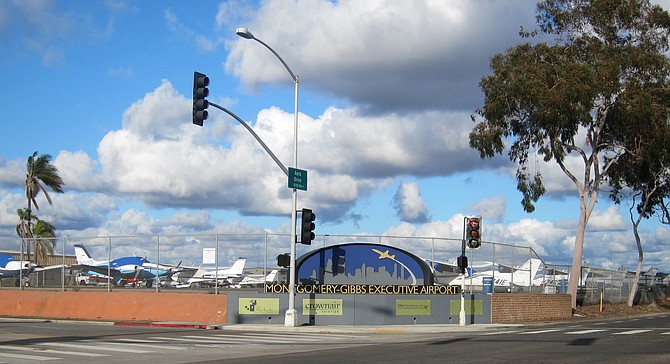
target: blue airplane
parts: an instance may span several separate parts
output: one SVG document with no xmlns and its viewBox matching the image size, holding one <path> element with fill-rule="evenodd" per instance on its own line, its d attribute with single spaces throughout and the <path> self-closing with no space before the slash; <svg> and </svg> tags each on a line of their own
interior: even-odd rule
<svg viewBox="0 0 670 364">
<path fill-rule="evenodd" d="M 44 267 L 42 267 L 34 263 L 27 261 L 21 261 L 17 260 L 11 255 L 3 253 L 0 253 L 0 278 L 9 278 L 16 277 L 16 287 L 20 286 L 19 278 L 22 276 L 26 278 L 32 273 L 52 269 L 56 269 L 64 267 L 64 265 L 59 265 Z M 29 285 L 29 281 L 26 280 L 24 284 Z"/>
<path fill-rule="evenodd" d="M 77 265 L 71 267 L 85 271 L 89 274 L 93 274 L 105 277 L 111 277 L 113 281 L 116 285 L 123 285 L 129 282 L 136 283 L 142 281 L 146 282 L 146 287 L 150 289 L 156 279 L 163 277 L 168 277 L 175 273 L 190 269 L 175 266 L 151 263 L 144 257 L 131 256 L 114 259 L 110 261 L 98 261 L 93 258 L 83 244 L 75 244 L 74 246 Z"/>
</svg>

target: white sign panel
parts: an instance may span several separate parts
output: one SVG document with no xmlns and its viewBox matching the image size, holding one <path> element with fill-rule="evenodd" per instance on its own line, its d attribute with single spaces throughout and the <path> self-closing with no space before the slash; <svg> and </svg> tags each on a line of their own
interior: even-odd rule
<svg viewBox="0 0 670 364">
<path fill-rule="evenodd" d="M 203 264 L 215 264 L 216 262 L 216 249 L 214 248 L 203 248 Z"/>
</svg>

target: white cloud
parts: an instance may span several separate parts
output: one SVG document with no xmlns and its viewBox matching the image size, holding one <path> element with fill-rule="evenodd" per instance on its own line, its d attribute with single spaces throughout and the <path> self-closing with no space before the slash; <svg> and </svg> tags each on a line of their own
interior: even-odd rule
<svg viewBox="0 0 670 364">
<path fill-rule="evenodd" d="M 502 196 L 497 196 L 492 198 L 482 200 L 476 203 L 471 206 L 472 210 L 480 215 L 486 220 L 496 221 L 501 221 L 505 215 L 506 207 L 506 199 Z"/>
<path fill-rule="evenodd" d="M 469 113 L 476 107 L 481 97 L 477 87 L 478 80 L 487 70 L 489 57 L 518 41 L 518 26 L 534 24 L 534 7 L 526 1 L 488 1 L 484 7 L 481 3 L 464 0 L 450 1 L 399 2 L 390 0 L 361 2 L 354 0 L 333 2 L 316 0 L 289 3 L 282 1 L 265 1 L 247 26 L 251 32 L 278 52 L 300 78 L 327 94 L 341 95 L 372 111 L 385 113 L 392 110 L 466 109 Z M 285 82 L 286 72 L 269 51 L 249 40 L 240 39 L 232 45 L 225 69 L 239 77 L 244 84 L 253 89 L 266 82 Z M 311 14 L 300 21 L 295 21 L 295 14 Z"/>
<path fill-rule="evenodd" d="M 632 224 L 629 222 L 624 221 L 623 217 L 617 210 L 616 206 L 611 206 L 605 210 L 598 210 L 594 209 L 589 221 L 588 226 L 588 231 L 611 231 L 626 230 L 630 231 Z"/>
<path fill-rule="evenodd" d="M 399 186 L 393 199 L 393 205 L 397 213 L 402 221 L 414 223 L 424 223 L 430 220 L 427 207 L 420 193 L 419 187 L 416 183 L 403 182 Z"/>
</svg>

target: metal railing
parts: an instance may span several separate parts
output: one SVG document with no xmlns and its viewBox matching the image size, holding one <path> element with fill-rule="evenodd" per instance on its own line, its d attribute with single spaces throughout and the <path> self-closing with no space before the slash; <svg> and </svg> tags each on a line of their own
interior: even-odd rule
<svg viewBox="0 0 670 364">
<path fill-rule="evenodd" d="M 273 269 L 278 269 L 276 256 L 289 251 L 290 234 L 228 233 L 224 234 L 203 234 L 85 237 L 63 237 L 52 240 L 55 253 L 38 262 L 42 266 L 64 265 L 48 273 L 30 274 L 30 286 L 43 286 L 60 287 L 64 290 L 76 284 L 74 277 L 76 273 L 71 267 L 74 263 L 74 245 L 83 244 L 95 260 L 107 261 L 126 256 L 137 256 L 145 258 L 153 263 L 195 267 L 203 266 L 203 250 L 215 248 L 215 263 L 207 265 L 214 269 L 230 266 L 239 257 L 247 258 L 247 266 L 265 274 Z M 539 257 L 532 248 L 501 243 L 483 241 L 480 249 L 466 250 L 471 274 L 487 275 L 496 280 L 494 292 L 526 292 L 552 294 L 566 292 L 570 266 L 548 264 Z M 311 245 L 296 244 L 297 257 L 316 249 L 336 244 L 362 242 L 384 244 L 405 250 L 424 259 L 433 267 L 437 263 L 456 264 L 456 258 L 461 254 L 462 240 L 453 238 L 392 236 L 386 235 L 352 235 L 325 234 L 317 236 Z M 626 302 L 634 276 L 629 272 L 583 267 L 578 303 L 591 304 L 602 302 Z M 667 288 L 668 282 L 643 276 L 640 283 L 641 291 L 660 291 L 663 295 L 663 284 Z M 18 260 L 22 251 L 24 260 L 28 260 L 26 246 L 17 238 L 0 238 L 0 246 L 13 246 Z M 447 284 L 459 276 L 457 272 L 436 272 L 436 283 Z M 472 292 L 481 292 L 484 288 L 478 281 L 466 279 L 466 289 Z M 0 286 L 14 286 L 16 279 L 0 279 Z M 34 241 L 26 239 L 25 243 L 31 244 L 31 261 L 35 262 Z M 510 278 L 507 286 L 501 285 L 497 277 Z M 526 262 L 540 266 L 518 270 Z M 648 300 L 655 296 L 641 294 L 640 301 Z M 160 285 L 154 285 L 158 292 Z M 535 269 L 537 274 L 531 276 Z"/>
</svg>

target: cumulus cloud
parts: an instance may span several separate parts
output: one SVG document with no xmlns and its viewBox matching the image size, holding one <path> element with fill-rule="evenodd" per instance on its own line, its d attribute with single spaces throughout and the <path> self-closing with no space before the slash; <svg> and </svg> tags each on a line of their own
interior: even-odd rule
<svg viewBox="0 0 670 364">
<path fill-rule="evenodd" d="M 476 203 L 471 206 L 472 210 L 483 217 L 484 219 L 494 221 L 501 221 L 505 215 L 506 205 L 506 199 L 502 196 L 498 196 L 492 198 L 484 199 Z"/>
<path fill-rule="evenodd" d="M 416 183 L 403 182 L 399 186 L 393 198 L 393 205 L 397 213 L 402 221 L 414 223 L 424 223 L 430 220 L 427 207 L 420 193 L 419 187 Z"/>
<path fill-rule="evenodd" d="M 360 107 L 376 113 L 387 113 L 391 111 L 443 110 L 447 109 L 472 111 L 478 105 L 481 95 L 477 88 L 479 77 L 487 72 L 489 56 L 517 42 L 519 25 L 531 25 L 534 21 L 534 8 L 525 1 L 489 1 L 484 7 L 480 3 L 465 0 L 453 1 L 399 2 L 390 0 L 367 2 L 352 0 L 334 2 L 313 0 L 288 3 L 283 1 L 265 1 L 248 25 L 253 34 L 272 46 L 301 77 L 314 87 L 327 94 L 342 95 Z M 286 77 L 285 71 L 267 50 L 251 42 L 240 39 L 233 44 L 225 66 L 227 70 L 237 76 L 252 90 L 266 82 L 283 82 Z M 300 22 L 295 21 L 295 14 L 311 14 Z"/>
</svg>

